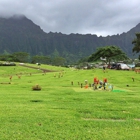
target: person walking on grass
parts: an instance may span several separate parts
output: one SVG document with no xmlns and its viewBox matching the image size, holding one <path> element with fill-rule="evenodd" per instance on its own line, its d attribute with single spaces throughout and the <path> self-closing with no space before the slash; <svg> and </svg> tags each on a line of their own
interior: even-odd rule
<svg viewBox="0 0 140 140">
<path fill-rule="evenodd" d="M 106 68 L 105 63 L 103 66 L 103 71 L 105 74 Z"/>
</svg>

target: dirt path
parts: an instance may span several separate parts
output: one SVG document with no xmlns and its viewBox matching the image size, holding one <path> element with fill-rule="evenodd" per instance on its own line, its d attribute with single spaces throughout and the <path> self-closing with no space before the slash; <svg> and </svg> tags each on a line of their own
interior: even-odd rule
<svg viewBox="0 0 140 140">
<path fill-rule="evenodd" d="M 37 67 L 25 65 L 26 64 L 19 64 L 19 66 L 27 67 L 30 68 L 42 70 L 44 72 L 57 72 L 55 71 L 46 69 Z"/>
</svg>

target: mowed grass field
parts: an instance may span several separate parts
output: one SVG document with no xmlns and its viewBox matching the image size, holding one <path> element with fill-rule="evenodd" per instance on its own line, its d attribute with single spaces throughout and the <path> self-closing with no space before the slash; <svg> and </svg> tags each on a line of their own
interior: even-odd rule
<svg viewBox="0 0 140 140">
<path fill-rule="evenodd" d="M 45 65 L 41 65 L 41 68 L 44 68 L 56 71 L 54 72 L 43 73 L 41 70 L 19 66 L 17 63 L 17 66 L 0 66 L 0 139 L 3 140 L 139 140 L 140 138 L 140 74 L 137 74 L 133 71 L 108 70 L 104 73 L 102 69 L 84 70 L 77 70 L 70 68 L 56 67 Z M 85 80 L 87 80 L 88 84 L 92 84 L 94 77 L 96 77 L 101 80 L 106 77 L 108 81 L 113 87 L 113 91 L 95 90 L 91 87 L 85 88 Z M 32 87 L 38 84 L 43 88 L 39 91 L 33 91 Z M 10 80 L 10 75 L 13 78 Z M 36 66 L 32 64 L 27 65 Z M 81 82 L 83 86 L 81 89 Z M 132 79 L 133 76 L 134 82 Z"/>
</svg>

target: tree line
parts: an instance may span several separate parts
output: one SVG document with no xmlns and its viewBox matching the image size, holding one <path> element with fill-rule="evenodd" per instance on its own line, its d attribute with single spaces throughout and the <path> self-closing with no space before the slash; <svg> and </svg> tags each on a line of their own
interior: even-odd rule
<svg viewBox="0 0 140 140">
<path fill-rule="evenodd" d="M 49 64 L 59 66 L 59 65 L 64 66 L 66 63 L 66 59 L 58 55 L 60 54 L 58 53 L 56 49 L 52 56 L 48 56 L 40 55 L 31 56 L 29 53 L 25 52 L 17 52 L 10 54 L 6 51 L 4 51 L 4 53 L 0 55 L 0 60 L 3 61 L 15 62 L 19 62 L 26 63 L 24 62 L 36 63 Z M 100 59 L 104 59 L 106 63 L 110 63 L 113 59 L 119 60 L 123 60 L 130 59 L 127 56 L 119 47 L 115 46 L 111 45 L 113 46 L 106 46 L 97 48 L 97 49 L 94 53 L 89 56 L 85 58 L 83 58 L 79 61 L 80 63 L 83 62 L 87 61 L 89 62 L 96 61 Z M 133 53 L 139 53 L 140 51 L 140 33 L 136 33 L 136 37 L 132 42 L 134 45 L 132 49 Z M 140 61 L 140 57 L 139 55 L 139 59 Z"/>
<path fill-rule="evenodd" d="M 58 56 L 49 56 L 39 55 L 31 56 L 29 53 L 25 52 L 17 52 L 10 54 L 5 51 L 4 53 L 0 55 L 0 59 L 1 61 L 12 62 L 29 63 L 27 62 L 32 63 L 36 63 L 45 64 L 49 64 L 58 66 L 61 65 L 61 66 L 65 65 L 65 60 L 66 62 L 65 58 Z"/>
</svg>

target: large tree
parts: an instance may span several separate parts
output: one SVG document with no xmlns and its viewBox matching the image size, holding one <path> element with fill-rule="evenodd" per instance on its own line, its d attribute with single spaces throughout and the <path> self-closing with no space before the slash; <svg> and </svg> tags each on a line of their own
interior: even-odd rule
<svg viewBox="0 0 140 140">
<path fill-rule="evenodd" d="M 133 52 L 139 53 L 140 51 L 140 33 L 136 33 L 136 37 L 132 42 L 133 45 L 134 43 Z"/>
<path fill-rule="evenodd" d="M 25 52 L 16 52 L 11 55 L 14 57 L 14 61 L 21 62 L 27 62 L 29 58 L 29 53 Z"/>
<path fill-rule="evenodd" d="M 32 57 L 32 63 L 38 63 L 47 64 L 51 64 L 51 58 L 48 56 L 38 55 L 36 55 Z"/>
<path fill-rule="evenodd" d="M 57 56 L 59 57 L 52 58 L 52 64 L 58 66 L 63 66 L 64 65 L 66 60 L 64 59 L 66 58 L 61 57 Z"/>
<path fill-rule="evenodd" d="M 96 61 L 102 58 L 105 62 L 105 63 L 109 63 L 110 65 L 111 60 L 114 59 L 121 60 L 119 59 L 123 60 L 121 59 L 125 60 L 123 59 L 128 59 L 128 57 L 126 55 L 119 47 L 115 46 L 104 46 L 106 47 L 101 47 L 97 49 L 97 51 L 90 56 L 89 55 L 88 62 L 95 61 Z"/>
</svg>

